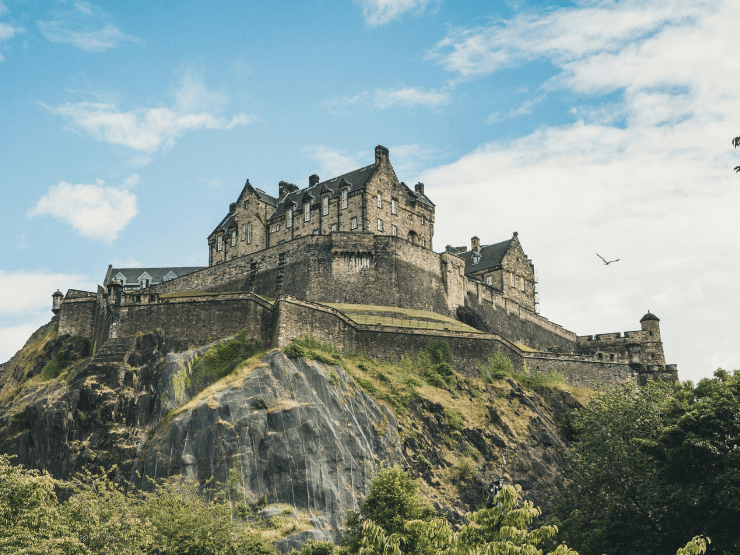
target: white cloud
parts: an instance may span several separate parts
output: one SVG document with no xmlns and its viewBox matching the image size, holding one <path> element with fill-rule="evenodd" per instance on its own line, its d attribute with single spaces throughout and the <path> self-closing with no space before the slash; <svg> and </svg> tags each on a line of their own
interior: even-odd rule
<svg viewBox="0 0 740 555">
<path fill-rule="evenodd" d="M 110 19 L 106 13 L 85 2 L 76 2 L 73 10 L 55 12 L 56 19 L 48 21 L 37 21 L 38 28 L 44 37 L 51 42 L 69 44 L 86 51 L 103 52 L 118 45 L 124 41 L 135 42 L 143 42 L 136 37 L 127 34 L 111 23 L 105 21 Z"/>
<path fill-rule="evenodd" d="M 0 270 L 0 362 L 6 362 L 21 348 L 32 333 L 51 318 L 52 294 L 58 289 L 65 293 L 70 288 L 94 291 L 95 284 L 85 275 L 52 273 L 41 271 L 20 270 L 11 272 Z M 24 321 L 23 325 L 17 322 Z"/>
<path fill-rule="evenodd" d="M 114 268 L 134 268 L 141 267 L 141 263 L 136 259 L 132 257 L 127 257 L 126 259 L 114 258 L 111 263 Z"/>
<path fill-rule="evenodd" d="M 381 26 L 401 17 L 404 13 L 411 12 L 420 15 L 424 13 L 428 7 L 432 6 L 432 11 L 435 11 L 440 1 L 436 0 L 354 0 L 355 3 L 362 7 L 363 16 L 367 24 L 371 26 Z"/>
<path fill-rule="evenodd" d="M 97 140 L 126 147 L 136 151 L 153 152 L 162 147 L 171 147 L 176 139 L 188 131 L 203 129 L 229 129 L 252 122 L 256 117 L 242 113 L 235 115 L 230 119 L 217 116 L 203 110 L 204 107 L 216 108 L 225 101 L 224 93 L 210 93 L 200 80 L 194 78 L 189 71 L 181 79 L 179 88 L 175 93 L 175 107 L 137 108 L 127 111 L 121 111 L 116 103 L 87 101 L 51 106 L 43 105 L 52 112 L 69 120 L 73 127 L 81 129 Z M 142 158 L 139 162 L 148 162 L 149 158 Z M 133 165 L 143 165 L 137 162 Z"/>
<path fill-rule="evenodd" d="M 395 105 L 402 105 L 406 106 L 421 105 L 433 107 L 443 105 L 448 103 L 450 99 L 449 94 L 445 92 L 431 91 L 426 91 L 415 88 L 405 88 L 397 90 L 376 90 L 374 100 L 375 106 L 382 109 Z"/>
<path fill-rule="evenodd" d="M 316 159 L 320 164 L 319 175 L 325 178 L 338 176 L 368 164 L 367 161 L 371 159 L 374 164 L 374 155 L 363 151 L 353 154 L 323 146 L 312 146 L 303 150 L 312 158 Z"/>
<path fill-rule="evenodd" d="M 562 89 L 584 95 L 573 111 L 578 121 L 557 127 L 543 126 L 534 133 L 512 140 L 485 144 L 452 164 L 430 169 L 421 176 L 437 206 L 436 245 L 463 244 L 476 233 L 486 244 L 507 239 L 515 229 L 539 273 L 543 315 L 581 334 L 639 329 L 638 318 L 649 309 L 660 316 L 668 362 L 678 362 L 681 379 L 697 379 L 717 367 L 740 368 L 739 325 L 740 298 L 733 291 L 740 275 L 740 259 L 734 255 L 740 242 L 736 211 L 740 203 L 739 178 L 731 171 L 740 157 L 729 144 L 738 131 L 740 59 L 734 54 L 733 40 L 740 21 L 740 11 L 733 2 L 666 1 L 589 3 L 583 8 L 563 8 L 525 16 L 500 26 L 502 33 L 459 32 L 461 49 L 470 53 L 473 36 L 494 40 L 479 50 L 480 56 L 452 57 L 444 62 L 464 76 L 481 74 L 537 56 L 551 61 L 561 72 L 545 85 L 550 92 Z M 618 93 L 618 100 L 591 107 L 588 94 Z M 603 266 L 594 253 L 622 260 L 609 266 Z M 505 63 L 495 63 L 484 55 L 506 54 Z"/>
<path fill-rule="evenodd" d="M 23 32 L 23 29 L 19 27 L 14 27 L 11 25 L 6 23 L 0 22 L 0 40 L 9 40 L 13 38 L 17 33 Z"/>
<path fill-rule="evenodd" d="M 136 196 L 128 190 L 105 186 L 105 181 L 97 180 L 95 184 L 71 184 L 63 181 L 49 189 L 48 193 L 40 199 L 36 206 L 29 212 L 29 216 L 50 215 L 67 223 L 83 235 L 103 242 L 112 242 L 137 213 Z"/>
<path fill-rule="evenodd" d="M 133 174 L 124 179 L 123 188 L 128 189 L 133 188 L 140 183 L 140 176 L 137 174 Z"/>
</svg>

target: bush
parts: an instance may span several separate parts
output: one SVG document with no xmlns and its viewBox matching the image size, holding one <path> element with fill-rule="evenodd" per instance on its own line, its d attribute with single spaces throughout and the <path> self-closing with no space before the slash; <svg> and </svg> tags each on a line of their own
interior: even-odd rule
<svg viewBox="0 0 740 555">
<path fill-rule="evenodd" d="M 338 349 L 330 342 L 323 342 L 316 338 L 311 334 L 304 334 L 291 340 L 290 344 L 282 350 L 290 359 L 302 358 L 319 361 L 329 365 L 337 365 L 342 363 L 342 357 Z"/>
<path fill-rule="evenodd" d="M 448 424 L 452 429 L 457 430 L 461 430 L 465 423 L 465 419 L 462 413 L 458 410 L 453 409 L 449 410 L 445 409 L 445 414 Z"/>
<path fill-rule="evenodd" d="M 506 378 L 507 377 L 514 377 L 515 374 L 513 365 L 510 359 L 502 353 L 496 352 L 493 356 L 489 358 L 485 365 L 479 365 L 479 372 L 482 379 L 489 382 Z"/>
<path fill-rule="evenodd" d="M 190 395 L 194 395 L 209 385 L 231 373 L 244 361 L 255 353 L 255 348 L 246 341 L 246 332 L 243 331 L 233 339 L 215 344 L 202 356 L 195 359 L 191 367 L 188 387 Z"/>
<path fill-rule="evenodd" d="M 452 352 L 448 343 L 444 340 L 431 340 L 427 347 L 427 351 L 433 364 L 439 365 L 445 362 L 448 366 L 452 359 Z"/>
<path fill-rule="evenodd" d="M 41 377 L 46 380 L 56 378 L 67 368 L 69 360 L 69 351 L 63 350 L 53 357 L 44 367 L 41 373 Z"/>
<path fill-rule="evenodd" d="M 257 398 L 253 405 L 254 409 L 259 410 L 266 410 L 269 408 L 267 403 L 265 399 L 263 398 Z"/>
<path fill-rule="evenodd" d="M 312 540 L 308 540 L 302 547 L 301 551 L 292 550 L 291 555 L 336 555 L 339 551 L 335 544 L 328 542 L 323 542 Z"/>
<path fill-rule="evenodd" d="M 456 470 L 457 478 L 461 480 L 467 480 L 475 476 L 478 470 L 477 466 L 471 458 L 465 457 L 461 459 L 460 458 L 460 462 Z"/>
</svg>

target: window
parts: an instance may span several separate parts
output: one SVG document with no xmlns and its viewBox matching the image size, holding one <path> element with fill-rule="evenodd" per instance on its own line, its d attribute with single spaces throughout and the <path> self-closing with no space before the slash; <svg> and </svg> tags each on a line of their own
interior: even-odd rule
<svg viewBox="0 0 740 555">
<path fill-rule="evenodd" d="M 241 239 L 239 240 L 244 241 L 245 239 L 246 229 L 244 224 L 242 224 L 241 229 Z"/>
<path fill-rule="evenodd" d="M 341 196 L 342 200 L 342 209 L 346 209 L 348 204 L 348 192 L 345 188 L 345 190 L 342 190 Z"/>
<path fill-rule="evenodd" d="M 247 224 L 247 243 L 250 244 L 251 244 L 252 240 L 252 226 L 251 222 Z"/>
<path fill-rule="evenodd" d="M 481 258 L 481 257 L 479 253 L 474 253 L 473 255 L 472 262 L 474 265 L 479 263 Z"/>
<path fill-rule="evenodd" d="M 377 227 L 378 231 L 383 231 L 383 223 L 382 219 L 378 219 L 377 222 Z"/>
<path fill-rule="evenodd" d="M 281 224 L 278 223 L 276 226 L 276 231 L 278 231 L 279 232 L 281 228 Z"/>
<path fill-rule="evenodd" d="M 323 215 L 328 215 L 329 207 L 329 198 L 328 196 L 324 196 L 322 200 L 322 207 Z"/>
<path fill-rule="evenodd" d="M 315 229 L 313 232 L 313 235 L 319 235 L 319 229 Z"/>
<path fill-rule="evenodd" d="M 244 208 L 247 209 L 248 209 L 249 205 L 249 200 L 245 200 L 244 203 Z"/>
<path fill-rule="evenodd" d="M 275 226 L 273 225 L 270 226 L 270 231 L 271 233 L 275 231 Z"/>
<path fill-rule="evenodd" d="M 510 273 L 510 281 L 511 287 L 515 287 L 515 279 L 513 273 Z"/>
<path fill-rule="evenodd" d="M 290 228 L 293 224 L 293 209 L 289 208 L 287 212 L 287 214 L 286 221 L 287 219 L 286 227 Z"/>
<path fill-rule="evenodd" d="M 231 246 L 237 245 L 236 244 L 237 233 L 236 230 L 232 230 L 231 235 Z"/>
<path fill-rule="evenodd" d="M 425 225 L 425 218 L 422 214 L 421 219 L 421 225 Z"/>
<path fill-rule="evenodd" d="M 355 217 L 354 216 L 351 220 L 351 229 L 357 229 L 357 218 Z"/>
<path fill-rule="evenodd" d="M 217 250 L 220 251 L 222 250 L 223 246 L 222 236 L 220 235 L 218 236 L 217 245 Z"/>
<path fill-rule="evenodd" d="M 391 212 L 393 215 L 397 214 L 397 203 L 396 199 L 392 199 L 391 206 Z"/>
<path fill-rule="evenodd" d="M 392 225 L 392 236 L 397 236 L 397 229 L 396 225 Z"/>
<path fill-rule="evenodd" d="M 422 243 L 422 247 L 426 247 L 426 245 L 425 238 L 422 238 L 421 243 Z"/>
<path fill-rule="evenodd" d="M 377 206 L 378 208 L 382 208 L 382 195 L 379 191 L 379 193 L 377 193 Z"/>
<path fill-rule="evenodd" d="M 491 277 L 490 275 L 486 277 L 486 284 L 490 286 L 492 286 L 492 275 Z"/>
<path fill-rule="evenodd" d="M 306 202 L 303 204 L 304 220 L 306 222 L 310 221 L 310 216 L 311 212 L 310 202 Z"/>
<path fill-rule="evenodd" d="M 330 228 L 332 232 L 338 231 L 337 230 L 337 224 L 335 223 L 333 224 L 331 224 L 331 228 Z"/>
<path fill-rule="evenodd" d="M 525 290 L 525 281 L 523 277 L 521 279 L 521 291 L 524 292 Z"/>
</svg>

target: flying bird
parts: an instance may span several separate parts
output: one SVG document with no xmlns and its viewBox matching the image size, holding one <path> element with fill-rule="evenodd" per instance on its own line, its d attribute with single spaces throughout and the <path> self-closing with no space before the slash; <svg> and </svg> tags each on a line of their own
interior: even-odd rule
<svg viewBox="0 0 740 555">
<path fill-rule="evenodd" d="M 614 262 L 616 262 L 620 260 L 621 259 L 611 260 L 613 261 L 608 261 L 602 257 L 602 256 L 597 253 L 595 254 L 603 261 L 605 265 L 608 265 Z"/>
</svg>

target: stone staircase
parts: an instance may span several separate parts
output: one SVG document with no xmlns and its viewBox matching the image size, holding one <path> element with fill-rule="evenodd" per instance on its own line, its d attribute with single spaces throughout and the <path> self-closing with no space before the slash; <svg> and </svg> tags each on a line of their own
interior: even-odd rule
<svg viewBox="0 0 740 555">
<path fill-rule="evenodd" d="M 93 361 L 100 364 L 121 363 L 125 363 L 129 352 L 133 350 L 134 344 L 134 337 L 117 337 L 115 338 L 110 338 L 95 355 Z"/>
</svg>

